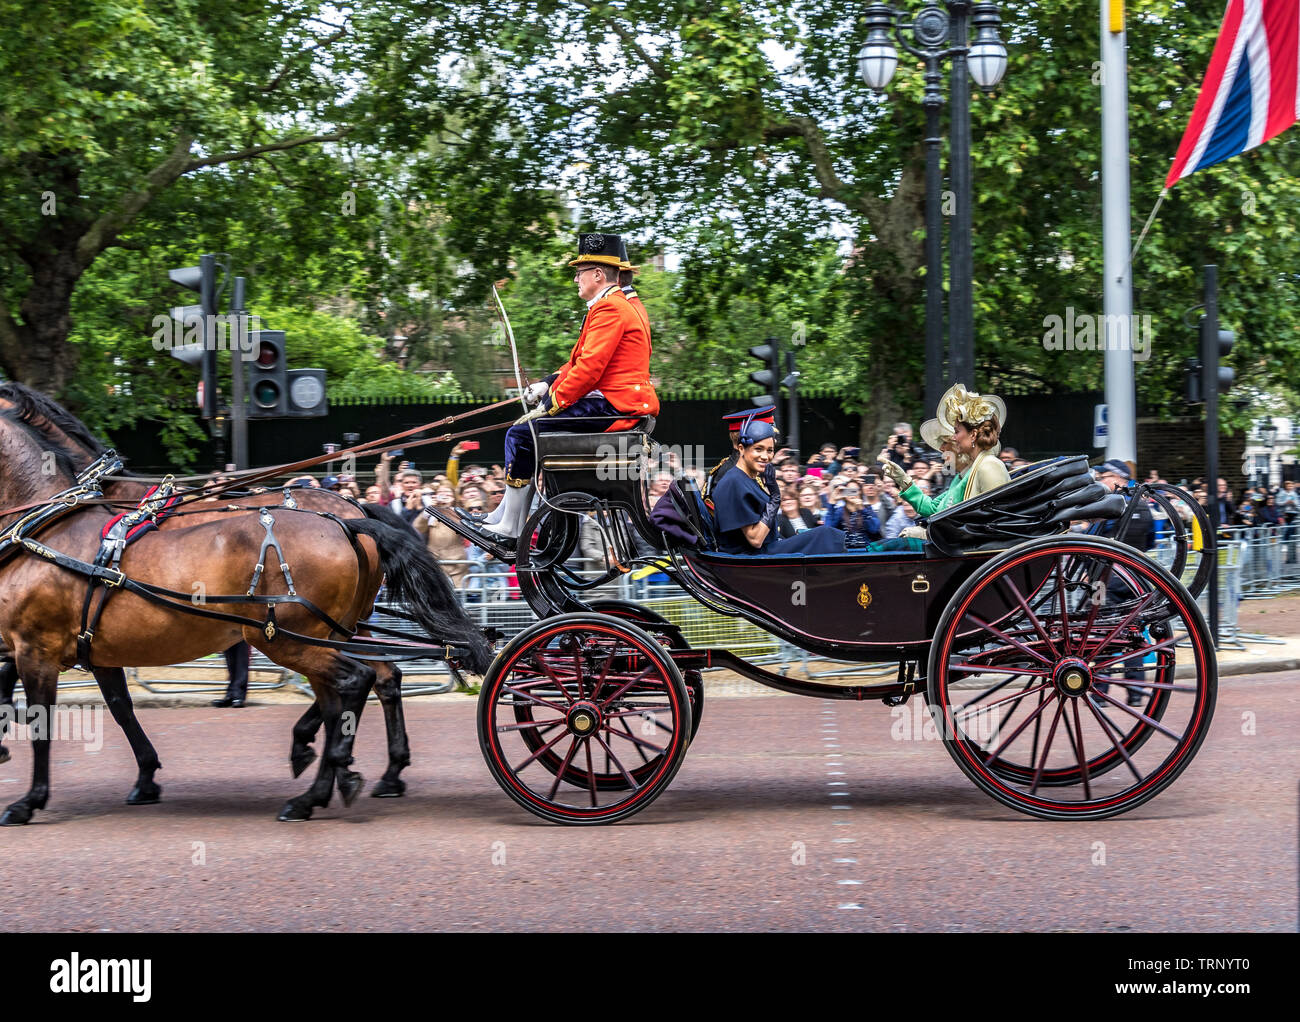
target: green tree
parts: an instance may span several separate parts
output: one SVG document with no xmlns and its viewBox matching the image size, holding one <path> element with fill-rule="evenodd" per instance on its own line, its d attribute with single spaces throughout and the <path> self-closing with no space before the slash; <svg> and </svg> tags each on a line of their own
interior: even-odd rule
<svg viewBox="0 0 1300 1022">
<path fill-rule="evenodd" d="M 72 381 L 81 349 L 70 340 L 76 291 L 85 274 L 108 250 L 186 249 L 185 263 L 202 251 L 230 252 L 237 266 L 278 281 L 276 297 L 346 294 L 372 323 L 385 317 L 387 301 L 411 282 L 441 270 L 443 284 L 466 262 L 480 271 L 461 280 L 460 290 L 472 291 L 503 272 L 509 255 L 484 225 L 518 241 L 545 212 L 550 199 L 527 184 L 534 154 L 502 99 L 447 58 L 488 47 L 501 24 L 457 3 L 376 2 L 360 7 L 294 2 L 269 5 L 252 0 L 184 0 L 162 7 L 133 0 L 78 0 L 56 5 L 0 0 L 0 73 L 7 84 L 0 99 L 0 361 L 5 374 L 59 395 Z M 409 235 L 436 225 L 438 250 L 421 251 Z"/>
<path fill-rule="evenodd" d="M 784 4 L 686 0 L 580 0 L 542 4 L 533 33 L 563 39 L 578 66 L 618 69 L 603 78 L 571 74 L 572 63 L 541 64 L 528 78 L 527 96 L 547 96 L 556 166 L 577 156 L 599 170 L 601 187 L 586 200 L 584 214 L 593 223 L 626 225 L 685 249 L 686 307 L 741 287 L 764 307 L 795 288 L 792 274 L 824 240 L 849 228 L 853 249 L 839 293 L 845 319 L 837 357 L 849 374 L 849 403 L 865 411 L 864 433 L 875 435 L 895 414 L 921 412 L 923 312 L 923 86 L 920 63 L 905 55 L 887 97 L 872 96 L 857 76 L 855 55 L 865 38 L 859 9 L 802 0 Z M 1047 351 L 1042 344 L 1045 320 L 1073 306 L 1081 315 L 1101 312 L 1099 28 L 1093 0 L 1066 0 L 1048 5 L 1026 1 L 1001 4 L 1011 59 L 998 92 L 972 97 L 977 385 L 1004 389 L 1069 390 L 1100 385 L 1103 360 L 1087 353 Z M 1184 309 L 1198 301 L 1199 265 L 1220 264 L 1226 314 L 1241 326 L 1241 354 L 1233 356 L 1243 378 L 1267 382 L 1293 363 L 1297 304 L 1296 239 L 1287 213 L 1300 197 L 1295 132 L 1252 153 L 1198 174 L 1179 185 L 1147 240 L 1136 267 L 1136 310 L 1155 320 L 1155 354 L 1138 372 L 1140 394 L 1149 404 L 1173 410 L 1177 363 L 1191 351 L 1192 337 L 1179 326 Z M 1134 232 L 1154 201 L 1185 124 L 1218 30 L 1218 10 L 1175 0 L 1136 0 L 1128 5 Z"/>
</svg>

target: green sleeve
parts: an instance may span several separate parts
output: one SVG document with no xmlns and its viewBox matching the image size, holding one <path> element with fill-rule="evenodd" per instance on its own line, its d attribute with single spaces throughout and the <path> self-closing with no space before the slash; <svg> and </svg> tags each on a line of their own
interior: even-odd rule
<svg viewBox="0 0 1300 1022">
<path fill-rule="evenodd" d="M 915 482 L 900 494 L 901 498 L 913 506 L 920 517 L 928 517 L 948 508 L 959 501 L 965 486 L 965 476 L 963 472 L 943 494 L 936 498 L 927 496 L 921 492 Z"/>
<path fill-rule="evenodd" d="M 938 510 L 939 500 L 924 494 L 914 482 L 911 486 L 900 494 L 900 497 L 914 507 L 920 517 L 927 517 Z"/>
</svg>

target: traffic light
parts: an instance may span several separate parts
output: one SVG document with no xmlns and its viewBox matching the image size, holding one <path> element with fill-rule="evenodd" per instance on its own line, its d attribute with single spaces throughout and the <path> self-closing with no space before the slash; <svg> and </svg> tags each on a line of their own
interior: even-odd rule
<svg viewBox="0 0 1300 1022">
<path fill-rule="evenodd" d="M 780 394 L 780 365 L 778 343 L 775 338 L 769 338 L 766 344 L 751 347 L 747 350 L 750 356 L 763 362 L 766 368 L 749 373 L 749 380 L 759 386 L 763 392 L 751 398 L 752 405 L 759 407 L 776 404 Z"/>
<path fill-rule="evenodd" d="M 1202 371 L 1201 394 L 1203 399 L 1209 392 L 1209 388 L 1213 388 L 1216 395 L 1223 395 L 1232 388 L 1235 377 L 1235 371 L 1231 366 L 1223 365 L 1222 360 L 1229 354 L 1235 343 L 1234 331 L 1214 328 L 1209 317 L 1203 316 L 1200 320 L 1200 350 L 1201 356 L 1199 363 Z M 1217 315 L 1214 322 L 1217 327 Z"/>
<path fill-rule="evenodd" d="M 261 330 L 251 333 L 251 351 L 255 353 L 255 358 L 246 364 L 247 371 L 246 390 L 248 397 L 248 419 L 279 418 L 288 415 L 288 384 L 285 360 L 285 332 L 278 330 Z"/>
<path fill-rule="evenodd" d="M 1218 387 L 1221 394 L 1229 390 L 1234 383 L 1235 373 L 1234 368 L 1222 364 L 1222 360 L 1229 354 L 1235 342 L 1235 335 L 1233 331 L 1220 329 L 1217 333 L 1217 351 L 1218 355 L 1217 376 Z"/>
<path fill-rule="evenodd" d="M 285 415 L 289 417 L 321 417 L 328 413 L 325 385 L 326 379 L 326 370 L 317 368 L 287 370 L 287 389 L 288 399 Z"/>
<path fill-rule="evenodd" d="M 1190 405 L 1198 405 L 1203 403 L 1201 380 L 1202 365 L 1199 359 L 1190 358 L 1185 360 L 1184 366 L 1185 386 L 1185 395 L 1186 403 Z"/>
<path fill-rule="evenodd" d="M 185 346 L 173 344 L 170 348 L 171 354 L 187 364 L 200 366 L 203 386 L 202 416 L 210 419 L 216 416 L 216 342 L 210 333 L 215 327 L 215 317 L 217 313 L 216 282 L 216 257 L 210 253 L 200 256 L 200 265 L 169 270 L 168 276 L 173 283 L 200 294 L 200 305 L 171 308 L 171 318 L 183 324 L 185 333 L 192 333 L 195 343 Z"/>
</svg>

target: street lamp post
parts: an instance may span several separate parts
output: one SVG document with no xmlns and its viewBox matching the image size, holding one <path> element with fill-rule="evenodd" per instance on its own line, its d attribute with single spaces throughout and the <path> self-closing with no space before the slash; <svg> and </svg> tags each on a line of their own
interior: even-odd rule
<svg viewBox="0 0 1300 1022">
<path fill-rule="evenodd" d="M 950 239 L 949 344 L 949 383 L 961 382 L 973 387 L 973 320 L 971 226 L 972 185 L 970 160 L 969 75 L 984 90 L 996 88 L 1006 70 L 1007 50 L 996 31 L 1001 21 L 997 4 L 947 0 L 946 9 L 938 3 L 929 3 L 908 23 L 903 12 L 882 3 L 870 4 L 864 14 L 869 36 L 858 54 L 859 74 L 870 88 L 883 92 L 897 67 L 898 54 L 890 38 L 891 27 L 900 45 L 925 63 L 926 157 L 926 408 L 936 407 L 943 385 L 942 227 L 940 216 L 941 174 L 939 112 L 942 105 L 942 61 L 951 58 L 951 180 L 956 209 Z M 968 25 L 974 23 L 975 39 L 968 42 Z M 917 46 L 905 39 L 904 30 L 910 30 Z"/>
</svg>

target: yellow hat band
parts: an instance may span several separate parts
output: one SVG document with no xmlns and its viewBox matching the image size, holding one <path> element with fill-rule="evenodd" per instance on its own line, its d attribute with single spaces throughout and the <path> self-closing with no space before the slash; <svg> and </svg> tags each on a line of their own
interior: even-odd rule
<svg viewBox="0 0 1300 1022">
<path fill-rule="evenodd" d="M 607 265 L 622 269 L 623 267 L 622 261 L 616 256 L 598 255 L 586 255 L 569 262 L 568 266 L 576 266 L 586 264 L 596 264 Z"/>
</svg>

